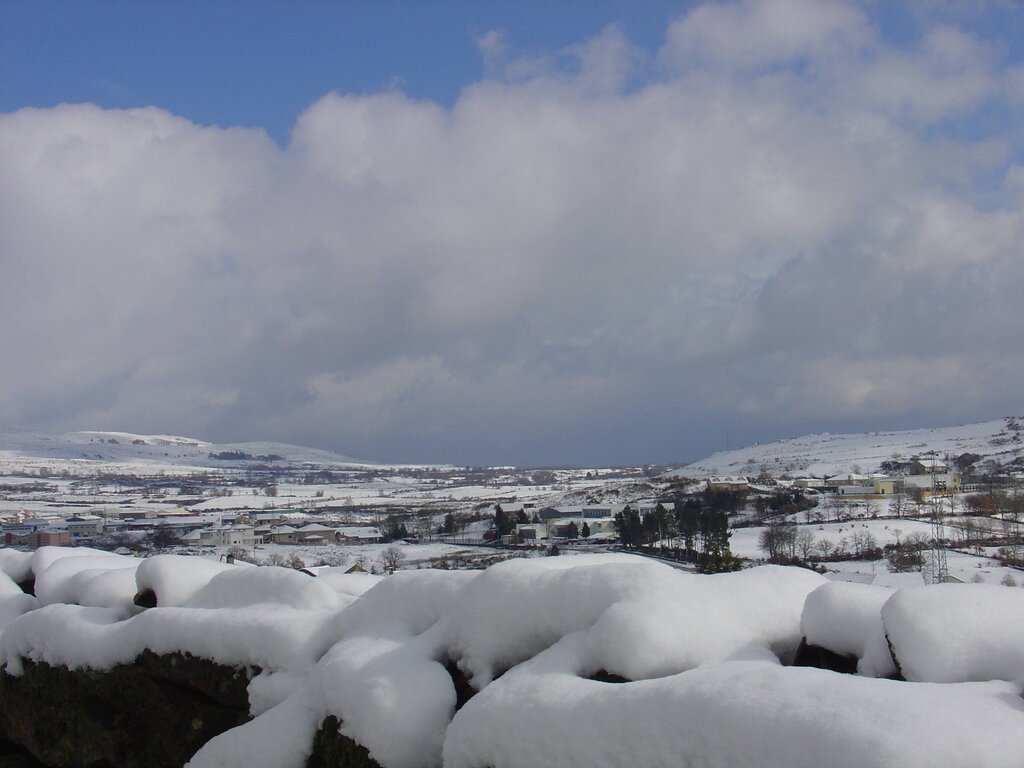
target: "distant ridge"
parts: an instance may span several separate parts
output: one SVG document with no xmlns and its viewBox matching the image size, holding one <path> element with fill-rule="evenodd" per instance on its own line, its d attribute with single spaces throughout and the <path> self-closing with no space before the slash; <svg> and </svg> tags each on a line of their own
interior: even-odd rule
<svg viewBox="0 0 1024 768">
<path fill-rule="evenodd" d="M 102 470 L 114 472 L 138 470 L 149 473 L 162 470 L 171 474 L 204 469 L 244 468 L 269 464 L 282 468 L 303 467 L 334 469 L 379 468 L 385 466 L 378 462 L 362 460 L 329 451 L 277 442 L 249 442 L 220 444 L 176 435 L 147 435 L 124 432 L 106 431 L 53 432 L 16 430 L 0 430 L 0 471 L 23 471 L 48 466 L 54 469 L 82 470 L 89 465 L 104 465 Z"/>
<path fill-rule="evenodd" d="M 825 433 L 781 440 L 718 453 L 661 476 L 665 478 L 680 477 L 702 477 L 729 475 L 756 476 L 763 470 L 775 477 L 785 475 L 796 477 L 805 475 L 820 476 L 859 471 L 867 473 L 878 471 L 881 463 L 894 458 L 906 459 L 933 451 L 940 456 L 957 456 L 963 453 L 975 453 L 1004 465 L 1024 456 L 1024 418 L 1007 417 L 997 420 L 957 426 L 898 431 L 842 434 Z"/>
</svg>

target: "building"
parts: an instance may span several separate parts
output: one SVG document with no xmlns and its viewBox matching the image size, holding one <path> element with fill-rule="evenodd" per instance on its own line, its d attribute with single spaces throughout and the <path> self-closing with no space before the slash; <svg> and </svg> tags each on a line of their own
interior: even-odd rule
<svg viewBox="0 0 1024 768">
<path fill-rule="evenodd" d="M 309 544 L 313 545 L 330 543 L 335 540 L 335 529 L 318 523 L 310 523 L 296 530 L 295 533 L 298 543 Z"/>
<path fill-rule="evenodd" d="M 944 462 L 931 458 L 926 459 L 916 459 L 911 462 L 909 471 L 912 476 L 923 475 L 945 474 L 948 473 L 948 466 Z"/>
<path fill-rule="evenodd" d="M 48 546 L 70 547 L 72 543 L 72 536 L 71 532 L 65 529 L 47 528 L 41 530 L 36 533 L 37 538 L 36 547 Z"/>
<path fill-rule="evenodd" d="M 182 537 L 182 542 L 202 546 L 221 546 L 230 547 L 237 546 L 248 548 L 263 543 L 262 539 L 258 539 L 252 526 L 242 525 L 233 525 L 198 529 L 191 532 Z"/>
<path fill-rule="evenodd" d="M 957 473 L 946 473 L 935 473 L 912 475 L 903 478 L 904 486 L 907 491 L 916 488 L 926 492 L 935 491 L 949 493 L 961 493 L 961 476 Z"/>
<path fill-rule="evenodd" d="M 872 478 L 866 475 L 857 473 L 845 473 L 826 478 L 824 482 L 824 487 L 835 488 L 839 488 L 845 486 L 856 486 L 863 487 L 872 485 Z"/>
<path fill-rule="evenodd" d="M 96 515 L 86 514 L 72 516 L 65 521 L 65 527 L 69 531 L 73 538 L 87 537 L 99 535 L 103 530 L 103 519 Z"/>
<path fill-rule="evenodd" d="M 743 477 L 712 477 L 707 480 L 707 489 L 715 491 L 745 491 L 749 489 L 749 481 Z"/>
</svg>

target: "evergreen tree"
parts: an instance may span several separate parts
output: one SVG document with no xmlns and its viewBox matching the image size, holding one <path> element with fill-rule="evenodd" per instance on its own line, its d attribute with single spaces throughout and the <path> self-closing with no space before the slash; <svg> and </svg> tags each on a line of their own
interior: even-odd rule
<svg viewBox="0 0 1024 768">
<path fill-rule="evenodd" d="M 729 542 L 731 535 L 728 525 L 728 519 L 725 511 L 714 511 L 708 510 L 701 513 L 700 519 L 701 552 L 698 558 L 698 570 L 702 573 L 714 573 L 739 570 L 742 566 L 742 561 L 731 553 Z"/>
<path fill-rule="evenodd" d="M 615 515 L 615 527 L 623 546 L 627 548 L 634 547 L 641 543 L 643 532 L 643 527 L 639 513 L 627 505 L 624 507 L 623 511 Z"/>
<path fill-rule="evenodd" d="M 495 505 L 494 527 L 498 537 L 509 535 L 514 530 L 514 524 L 512 520 L 504 511 L 500 505 Z"/>
<path fill-rule="evenodd" d="M 587 522 L 585 520 L 581 529 L 580 534 L 582 538 L 588 538 L 591 534 L 591 530 Z"/>
<path fill-rule="evenodd" d="M 677 528 L 684 541 L 685 549 L 692 551 L 696 549 L 696 536 L 699 530 L 699 519 L 701 508 L 700 501 L 691 498 L 681 503 L 677 501 L 676 508 Z"/>
</svg>

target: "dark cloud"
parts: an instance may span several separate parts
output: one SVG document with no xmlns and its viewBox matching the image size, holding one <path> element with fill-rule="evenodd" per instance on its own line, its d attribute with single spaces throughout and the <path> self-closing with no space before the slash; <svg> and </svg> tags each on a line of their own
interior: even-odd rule
<svg viewBox="0 0 1024 768">
<path fill-rule="evenodd" d="M 392 91 L 364 96 L 328 94 L 305 110 L 283 150 L 259 130 L 199 126 L 155 108 L 123 111 L 78 105 L 0 115 L 0 322 L 0 421 L 9 425 L 189 433 L 205 439 L 287 439 L 379 459 L 522 463 L 661 461 L 688 458 L 749 439 L 842 425 L 895 426 L 996 416 L 1018 405 L 1022 371 L 1013 349 L 1024 315 L 1020 307 L 1024 176 L 1010 131 L 965 139 L 943 127 L 995 104 L 1013 108 L 1019 72 L 982 41 L 949 26 L 935 26 L 906 49 L 882 41 L 857 7 L 842 3 L 748 2 L 700 7 L 670 26 L 662 52 L 637 51 L 617 28 L 548 58 L 520 59 L 495 33 L 481 37 L 490 75 L 466 87 L 451 110 Z"/>
</svg>

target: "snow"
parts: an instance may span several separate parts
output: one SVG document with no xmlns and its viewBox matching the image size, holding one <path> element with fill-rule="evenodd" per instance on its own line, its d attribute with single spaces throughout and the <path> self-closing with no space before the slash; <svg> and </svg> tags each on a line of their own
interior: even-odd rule
<svg viewBox="0 0 1024 768">
<path fill-rule="evenodd" d="M 900 590 L 884 605 L 881 612 L 886 632 L 903 675 L 908 680 L 942 683 L 994 680 L 1023 680 L 1024 674 L 1024 590 L 984 584 L 940 584 L 925 588 Z"/>
<path fill-rule="evenodd" d="M 324 567 L 316 570 L 316 578 L 339 593 L 359 597 L 382 581 L 383 577 L 366 573 L 346 573 L 347 568 L 341 567 L 334 568 Z"/>
<path fill-rule="evenodd" d="M 9 674 L 21 674 L 25 659 L 100 670 L 131 661 L 143 650 L 182 652 L 257 671 L 249 686 L 252 721 L 212 739 L 190 761 L 191 768 L 302 768 L 314 733 L 328 714 L 385 768 L 561 766 L 731 766 L 868 768 L 872 766 L 1003 766 L 1024 764 L 1024 706 L 1020 686 L 1024 676 L 1024 590 L 982 585 L 941 585 L 899 590 L 833 581 L 806 569 L 765 566 L 705 577 L 632 555 L 598 554 L 507 560 L 483 571 L 407 570 L 386 577 L 344 573 L 345 568 L 316 568 L 316 576 L 286 568 L 229 565 L 199 558 L 161 556 L 142 562 L 91 552 L 67 557 L 41 550 L 30 563 L 44 588 L 46 606 L 20 591 L 10 575 L 0 573 L 0 656 Z M 800 639 L 861 659 L 858 676 L 786 666 Z M 459 711 L 446 663 L 456 662 L 479 692 Z M 129 602 L 130 580 L 157 593 L 159 606 L 141 611 Z M 886 635 L 909 682 L 881 679 L 894 672 Z M 629 680 L 621 685 L 590 679 L 601 670 Z M 22 573 L 23 557 L 0 561 Z"/>
<path fill-rule="evenodd" d="M 843 434 L 827 433 L 780 440 L 775 442 L 720 452 L 662 476 L 666 479 L 677 477 L 703 478 L 720 475 L 758 475 L 763 468 L 777 476 L 785 473 L 795 477 L 811 476 L 820 477 L 855 472 L 858 466 L 864 471 L 875 471 L 882 462 L 899 455 L 905 460 L 931 451 L 955 456 L 965 452 L 977 453 L 984 458 L 993 457 L 1003 464 L 1021 455 L 1023 448 L 1017 444 L 1009 446 L 1004 442 L 1007 419 L 986 422 L 948 427 L 886 432 Z"/>
<path fill-rule="evenodd" d="M 858 668 L 861 674 L 880 677 L 892 675 L 896 670 L 887 647 L 881 616 L 881 608 L 892 595 L 894 591 L 883 587 L 843 582 L 830 582 L 811 592 L 804 603 L 800 624 L 802 633 L 808 642 L 840 654 L 854 656 L 859 660 Z"/>
<path fill-rule="evenodd" d="M 32 559 L 32 553 L 19 551 L 13 549 L 5 548 L 0 550 L 0 571 L 11 578 L 14 582 L 22 582 L 29 578 L 32 573 L 31 563 Z"/>
<path fill-rule="evenodd" d="M 350 602 L 326 584 L 307 574 L 290 569 L 270 566 L 261 568 L 235 567 L 215 575 L 186 602 L 189 608 L 225 609 L 274 604 L 300 610 L 321 611 L 330 611 Z"/>
<path fill-rule="evenodd" d="M 1021 765 L 1024 747 L 1017 735 L 1024 720 L 1024 706 L 1016 686 L 1005 683 L 973 684 L 952 688 L 839 675 L 823 670 L 781 667 L 766 661 L 737 661 L 706 666 L 661 679 L 616 685 L 580 678 L 581 637 L 575 634 L 494 682 L 457 713 L 448 729 L 443 752 L 445 768 L 524 768 L 545 765 L 603 767 L 637 766 L 674 768 L 679 765 L 774 768 L 890 768 L 897 765 L 909 768 L 971 768 Z"/>
<path fill-rule="evenodd" d="M 151 590 L 156 594 L 158 605 L 162 607 L 179 606 L 183 605 L 215 576 L 237 566 L 203 558 L 177 555 L 159 555 L 142 561 L 136 572 L 136 582 L 139 590 Z"/>
<path fill-rule="evenodd" d="M 41 569 L 36 571 L 35 594 L 42 605 L 61 603 L 108 607 L 126 606 L 130 604 L 136 592 L 134 571 L 141 561 L 135 558 L 107 553 L 64 557 L 54 559 L 40 558 L 37 564 Z M 68 553 L 76 550 L 64 548 Z"/>
</svg>

